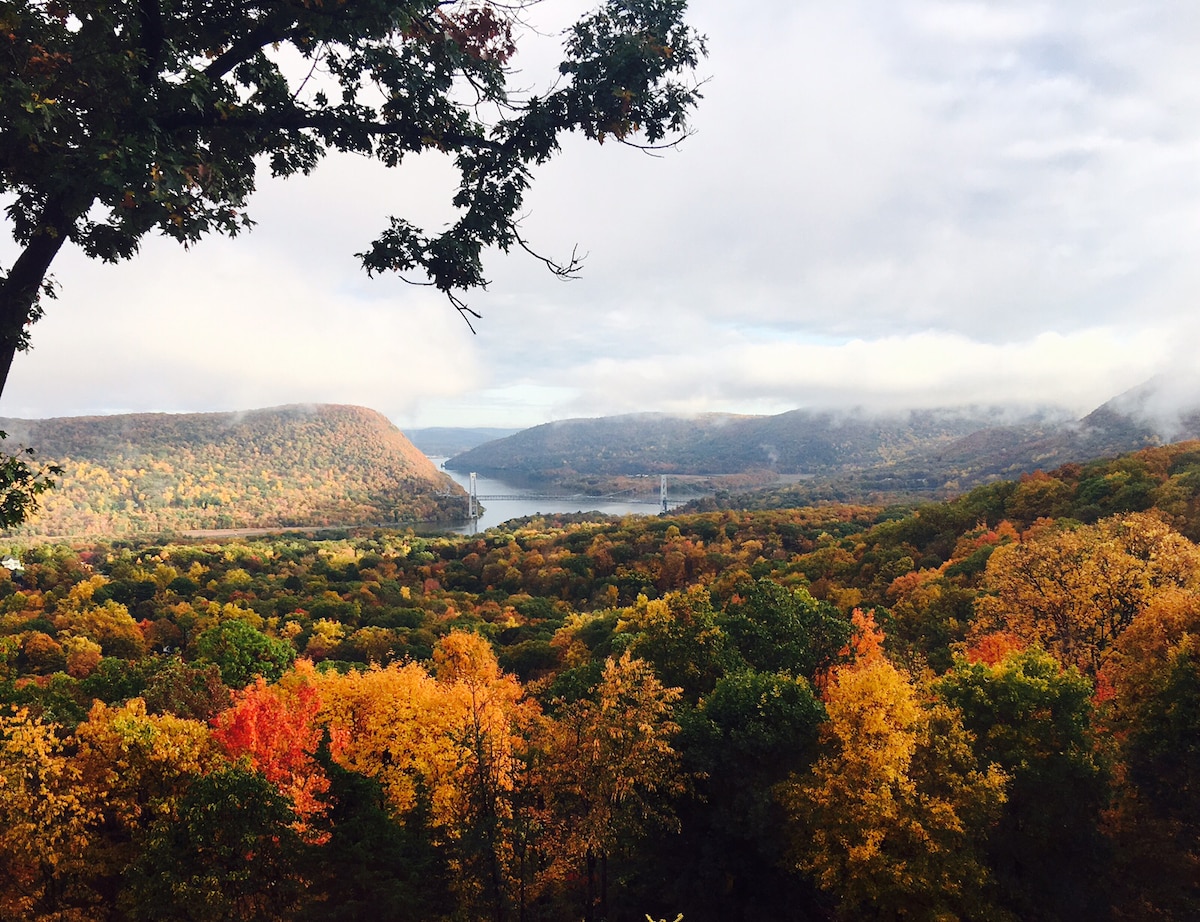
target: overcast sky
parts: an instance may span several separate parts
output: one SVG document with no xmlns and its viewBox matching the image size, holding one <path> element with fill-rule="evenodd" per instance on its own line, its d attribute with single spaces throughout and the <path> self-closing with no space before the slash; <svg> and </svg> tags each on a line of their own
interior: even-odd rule
<svg viewBox="0 0 1200 922">
<path fill-rule="evenodd" d="M 581 279 L 562 283 L 522 253 L 489 259 L 490 291 L 471 293 L 477 336 L 437 294 L 389 278 L 367 280 L 354 259 L 392 213 L 441 224 L 451 174 L 433 158 L 391 172 L 357 158 L 330 159 L 311 177 L 263 183 L 250 208 L 258 227 L 234 241 L 212 238 L 187 252 L 162 239 L 148 240 L 134 262 L 104 267 L 67 252 L 54 267 L 62 292 L 33 331 L 34 351 L 16 359 L 0 415 L 30 417 L 135 411 L 229 410 L 308 402 L 356 403 L 381 410 L 400 426 L 470 425 L 527 426 L 558 418 L 647 410 L 769 413 L 805 406 L 875 407 L 1059 403 L 1081 413 L 1158 372 L 1195 366 L 1200 314 L 1200 5 L 1156 0 L 945 2 L 938 0 L 756 0 L 692 0 L 691 20 L 708 38 L 705 97 L 687 142 L 657 158 L 613 144 L 568 143 L 560 157 L 537 174 L 524 231 L 547 254 L 567 257 L 576 243 L 587 256 Z M 521 84 L 544 87 L 555 63 L 536 42 L 522 60 Z M 547 0 L 536 14 L 547 30 L 566 22 L 587 4 Z"/>
</svg>

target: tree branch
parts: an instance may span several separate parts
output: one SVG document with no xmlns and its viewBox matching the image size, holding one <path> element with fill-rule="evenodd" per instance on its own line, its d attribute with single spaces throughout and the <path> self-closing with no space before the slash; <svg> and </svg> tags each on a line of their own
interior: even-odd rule
<svg viewBox="0 0 1200 922">
<path fill-rule="evenodd" d="M 166 36 L 161 8 L 157 0 L 139 0 L 137 13 L 140 29 L 139 39 L 144 55 L 144 60 L 139 69 L 139 77 L 144 84 L 153 80 L 162 62 Z"/>
<path fill-rule="evenodd" d="M 472 334 L 478 334 L 471 321 L 471 317 L 478 319 L 482 319 L 482 315 L 468 306 L 461 298 L 457 296 L 451 291 L 447 290 L 445 293 L 450 302 L 455 308 L 466 323 Z"/>
<path fill-rule="evenodd" d="M 267 14 L 262 21 L 215 58 L 202 72 L 207 78 L 214 81 L 221 79 L 240 64 L 248 60 L 263 47 L 286 39 L 292 22 L 290 16 L 285 29 L 282 22 Z"/>
<path fill-rule="evenodd" d="M 528 254 L 541 262 L 557 277 L 564 280 L 574 280 L 578 278 L 586 255 L 578 256 L 578 244 L 573 247 L 570 259 L 564 264 L 559 263 L 533 249 L 519 233 L 514 224 L 511 228 L 514 237 L 519 246 Z"/>
</svg>

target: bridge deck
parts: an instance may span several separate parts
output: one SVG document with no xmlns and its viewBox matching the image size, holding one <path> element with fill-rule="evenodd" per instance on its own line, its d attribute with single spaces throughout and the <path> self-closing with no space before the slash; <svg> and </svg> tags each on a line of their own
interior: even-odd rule
<svg viewBox="0 0 1200 922">
<path fill-rule="evenodd" d="M 521 494 L 478 494 L 475 498 L 479 502 L 498 501 L 518 501 L 548 499 L 558 501 L 597 502 L 618 502 L 632 504 L 662 506 L 662 499 L 640 498 L 633 498 L 622 495 L 603 495 L 581 494 L 576 495 L 523 493 Z M 676 505 L 683 504 L 684 500 L 674 500 L 668 499 L 668 504 Z"/>
</svg>

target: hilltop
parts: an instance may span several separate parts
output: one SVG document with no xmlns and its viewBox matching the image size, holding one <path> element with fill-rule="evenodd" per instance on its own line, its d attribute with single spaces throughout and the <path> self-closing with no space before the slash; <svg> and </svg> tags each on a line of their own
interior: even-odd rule
<svg viewBox="0 0 1200 922">
<path fill-rule="evenodd" d="M 445 493 L 460 491 L 380 413 L 362 407 L 335 405 L 295 405 L 233 413 L 173 414 L 152 413 L 34 420 L 0 419 L 0 428 L 9 433 L 9 446 L 34 446 L 39 461 L 55 463 L 64 469 L 57 488 L 44 496 L 42 513 L 17 531 L 22 534 L 115 534 L 223 528 L 302 527 L 453 519 L 463 501 Z"/>
</svg>

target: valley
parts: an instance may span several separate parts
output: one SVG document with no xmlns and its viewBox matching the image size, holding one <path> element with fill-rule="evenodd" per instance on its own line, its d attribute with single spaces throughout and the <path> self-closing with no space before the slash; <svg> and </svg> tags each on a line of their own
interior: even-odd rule
<svg viewBox="0 0 1200 922">
<path fill-rule="evenodd" d="M 58 488 L 42 496 L 41 512 L 13 532 L 25 536 L 208 532 L 413 524 L 428 528 L 466 528 L 466 476 L 470 471 L 505 484 L 504 491 L 596 498 L 582 507 L 657 496 L 661 474 L 668 474 L 671 498 L 688 497 L 691 510 L 800 507 L 820 502 L 895 503 L 952 497 L 981 484 L 1200 435 L 1200 414 L 1184 409 L 1171 415 L 1150 411 L 1162 401 L 1153 382 L 1108 402 L 1080 419 L 1051 408 L 1022 413 L 1002 408 L 927 410 L 888 415 L 797 410 L 769 418 L 712 414 L 691 418 L 646 414 L 560 421 L 524 430 L 435 428 L 413 430 L 412 440 L 374 410 L 344 406 L 297 406 L 214 414 L 142 414 L 44 420 L 0 419 L 10 447 L 33 446 L 39 462 L 61 466 Z M 449 448 L 459 449 L 440 471 L 427 457 Z M 609 506 L 610 511 L 652 513 L 652 508 Z M 559 508 L 513 507 L 514 516 Z"/>
<path fill-rule="evenodd" d="M 951 497 L 980 484 L 1200 436 L 1200 414 L 1177 396 L 1173 412 L 1149 409 L 1165 402 L 1159 385 L 1152 381 L 1077 418 L 1057 407 L 1024 412 L 1007 408 L 952 408 L 888 414 L 798 410 L 768 418 L 711 414 L 690 418 L 645 414 L 557 421 L 475 445 L 445 462 L 449 471 L 478 473 L 539 488 L 608 494 L 636 488 L 647 477 L 666 473 L 691 492 L 709 495 L 693 508 L 767 508 L 825 501 L 905 501 Z"/>
</svg>

